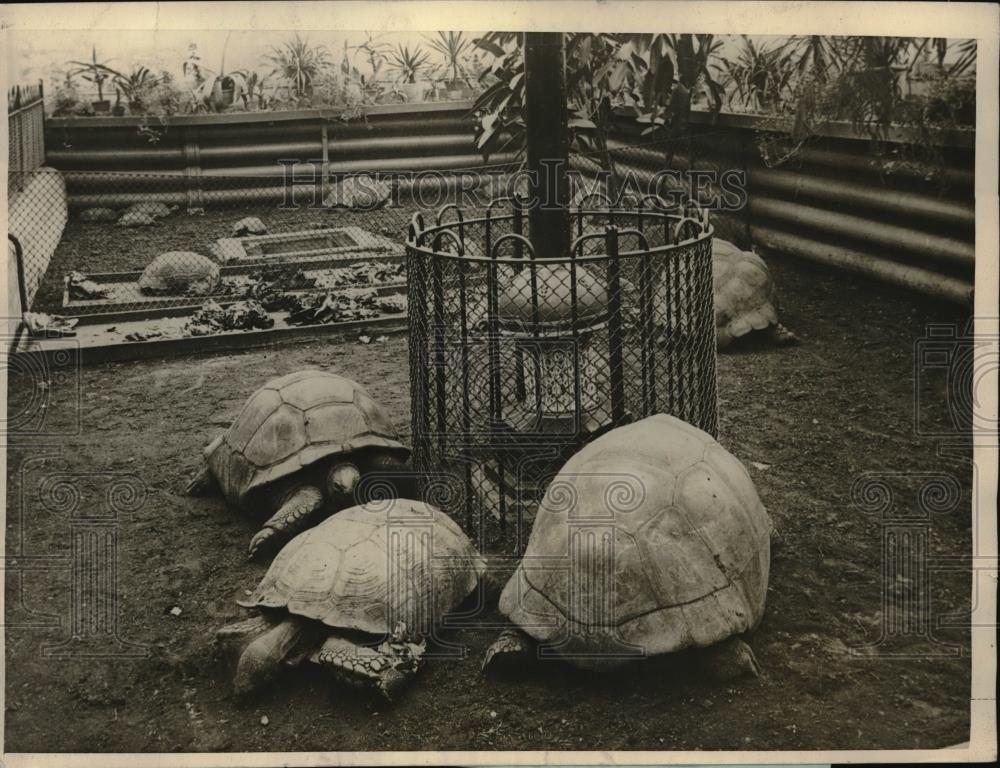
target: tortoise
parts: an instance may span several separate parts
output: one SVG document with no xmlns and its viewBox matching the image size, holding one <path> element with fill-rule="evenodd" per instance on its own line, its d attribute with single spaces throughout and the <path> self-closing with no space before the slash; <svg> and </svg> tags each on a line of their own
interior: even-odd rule
<svg viewBox="0 0 1000 768">
<path fill-rule="evenodd" d="M 741 250 L 732 243 L 718 238 L 713 238 L 713 284 L 717 348 L 724 349 L 735 340 L 754 331 L 764 331 L 773 342 L 780 344 L 793 344 L 798 342 L 798 338 L 778 321 L 775 285 L 765 262 L 754 252 Z"/>
<path fill-rule="evenodd" d="M 133 228 L 134 227 L 151 226 L 157 223 L 156 217 L 146 213 L 133 211 L 126 211 L 118 221 L 116 226 Z"/>
<path fill-rule="evenodd" d="M 162 202 L 144 201 L 130 206 L 125 212 L 126 214 L 131 213 L 141 214 L 150 216 L 154 218 L 165 218 L 170 216 L 174 212 L 178 210 L 178 206 L 169 206 Z"/>
<path fill-rule="evenodd" d="M 257 236 L 267 234 L 267 226 L 257 217 L 244 217 L 232 225 L 232 237 L 240 237 L 250 235 Z"/>
<path fill-rule="evenodd" d="M 212 293 L 219 286 L 221 278 L 219 265 L 210 259 L 198 253 L 182 251 L 171 251 L 160 254 L 146 267 L 138 281 L 140 292 L 148 294 L 172 294 L 205 295 Z"/>
<path fill-rule="evenodd" d="M 475 590 L 486 563 L 457 524 L 437 508 L 421 502 L 398 498 L 374 501 L 338 512 L 317 526 L 294 537 L 280 552 L 255 590 L 238 605 L 258 611 L 256 617 L 222 627 L 216 634 L 219 641 L 240 652 L 233 685 L 239 695 L 249 693 L 272 681 L 283 666 L 308 659 L 332 671 L 340 680 L 377 691 L 389 700 L 417 670 L 427 639 L 444 615 L 452 611 Z"/>
<path fill-rule="evenodd" d="M 110 208 L 94 207 L 85 209 L 81 211 L 78 217 L 80 221 L 84 222 L 99 223 L 112 223 L 118 220 L 119 216 L 118 212 Z"/>
<path fill-rule="evenodd" d="M 409 481 L 403 476 L 410 450 L 398 440 L 396 432 L 382 409 L 360 385 L 346 377 L 319 370 L 301 370 L 270 380 L 251 395 L 228 430 L 214 439 L 204 450 L 206 465 L 189 484 L 187 492 L 196 495 L 219 489 L 229 503 L 246 511 L 270 516 L 249 544 L 249 558 L 266 552 L 306 526 L 325 510 L 332 512 L 353 504 L 353 495 L 363 474 L 395 474 L 397 478 L 381 478 L 392 490 L 409 489 Z"/>
<path fill-rule="evenodd" d="M 552 654 L 580 668 L 605 670 L 639 658 L 697 647 L 710 672 L 722 678 L 760 672 L 752 651 L 738 636 L 754 628 L 763 617 L 770 564 L 770 519 L 744 466 L 708 434 L 674 417 L 660 413 L 603 434 L 575 453 L 551 482 L 539 506 L 523 559 L 501 592 L 499 608 L 513 623 L 487 651 L 483 671 L 500 670 L 524 660 L 536 642 L 541 655 Z"/>
</svg>

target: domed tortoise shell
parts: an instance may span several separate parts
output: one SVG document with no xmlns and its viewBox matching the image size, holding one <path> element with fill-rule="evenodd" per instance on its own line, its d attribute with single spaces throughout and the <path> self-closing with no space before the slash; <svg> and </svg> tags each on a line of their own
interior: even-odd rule
<svg viewBox="0 0 1000 768">
<path fill-rule="evenodd" d="M 359 384 L 342 376 L 317 370 L 297 371 L 271 380 L 251 395 L 230 427 L 218 443 L 210 446 L 206 457 L 210 468 L 227 500 L 236 505 L 246 506 L 253 491 L 292 474 L 322 459 L 367 448 L 382 448 L 397 452 L 405 460 L 410 450 L 399 441 L 396 432 L 384 411 Z"/>
<path fill-rule="evenodd" d="M 775 286 L 766 263 L 755 253 L 741 250 L 730 242 L 716 238 L 713 241 L 713 286 L 716 326 L 717 346 L 721 349 L 733 341 L 755 330 L 763 330 L 778 323 Z"/>
<path fill-rule="evenodd" d="M 743 465 L 706 433 L 674 417 L 659 414 L 609 432 L 590 443 L 570 459 L 549 486 L 539 508 L 523 560 L 501 594 L 500 610 L 536 640 L 553 644 L 571 663 L 587 668 L 614 666 L 631 657 L 673 652 L 691 646 L 707 646 L 755 627 L 763 615 L 769 572 L 770 520 Z"/>
<path fill-rule="evenodd" d="M 253 594 L 238 604 L 248 608 L 279 609 L 335 627 L 380 635 L 394 631 L 400 621 L 406 624 L 408 633 L 426 634 L 441 617 L 452 610 L 474 590 L 486 564 L 458 525 L 435 507 L 412 500 L 394 499 L 357 506 L 338 512 L 319 525 L 296 536 L 279 553 Z"/>
</svg>

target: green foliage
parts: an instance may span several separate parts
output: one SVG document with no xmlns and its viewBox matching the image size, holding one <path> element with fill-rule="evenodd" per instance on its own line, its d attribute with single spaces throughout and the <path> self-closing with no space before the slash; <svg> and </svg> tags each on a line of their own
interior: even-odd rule
<svg viewBox="0 0 1000 768">
<path fill-rule="evenodd" d="M 142 99 L 144 94 L 156 85 L 156 79 L 147 67 L 134 67 L 130 74 L 126 75 L 119 73 L 114 77 L 114 85 L 117 91 L 125 97 L 131 111 L 136 112 L 142 111 L 144 107 Z"/>
<path fill-rule="evenodd" d="M 293 40 L 287 41 L 280 46 L 275 46 L 266 57 L 273 67 L 271 75 L 276 76 L 285 83 L 293 100 L 300 104 L 310 102 L 313 94 L 314 83 L 332 66 L 328 50 L 322 45 L 311 45 L 307 38 L 303 38 L 296 34 Z"/>
<path fill-rule="evenodd" d="M 568 33 L 566 37 L 568 126 L 573 147 L 579 151 L 596 151 L 606 171 L 615 170 L 606 139 L 616 114 L 625 113 L 645 125 L 645 134 L 676 135 L 686 124 L 693 96 L 703 87 L 715 112 L 721 108 L 721 87 L 715 80 L 708 65 L 719 44 L 712 35 L 610 34 Z M 523 152 L 523 98 L 524 76 L 521 34 L 493 32 L 473 42 L 493 59 L 479 79 L 490 83 L 472 108 L 477 117 L 476 146 L 486 156 L 513 146 Z"/>
<path fill-rule="evenodd" d="M 408 45 L 398 44 L 389 57 L 390 67 L 398 74 L 397 80 L 409 83 L 415 83 L 419 74 L 426 69 L 430 58 L 429 54 L 418 45 L 411 50 Z"/>
<path fill-rule="evenodd" d="M 472 41 L 461 32 L 444 32 L 438 31 L 436 37 L 428 38 L 428 45 L 441 56 L 443 70 L 450 74 L 450 82 L 455 83 L 463 81 L 471 85 L 470 78 L 470 71 L 466 64 L 466 59 L 473 46 Z"/>
<path fill-rule="evenodd" d="M 119 73 L 107 65 L 107 61 L 99 63 L 96 53 L 96 45 L 92 49 L 92 57 L 90 61 L 70 61 L 69 64 L 74 65 L 76 69 L 69 71 L 67 75 L 70 78 L 80 75 L 85 81 L 92 83 L 97 87 L 99 100 L 104 101 L 103 85 L 107 80 L 115 78 Z"/>
<path fill-rule="evenodd" d="M 721 60 L 732 99 L 739 99 L 743 107 L 768 116 L 764 128 L 758 135 L 758 145 L 765 163 L 778 166 L 791 158 L 830 122 L 847 121 L 856 133 L 869 138 L 874 159 L 885 171 L 904 163 L 929 164 L 944 169 L 936 138 L 942 130 L 975 126 L 974 78 L 968 77 L 975 64 L 975 41 L 948 41 L 926 38 L 797 36 L 769 47 L 757 46 L 745 36 L 739 56 L 731 61 Z M 956 53 L 953 61 L 947 62 L 950 51 Z"/>
</svg>

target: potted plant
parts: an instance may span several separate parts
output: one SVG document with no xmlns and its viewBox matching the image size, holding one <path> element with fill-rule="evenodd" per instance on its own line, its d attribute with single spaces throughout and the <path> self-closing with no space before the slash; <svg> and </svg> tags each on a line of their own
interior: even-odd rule
<svg viewBox="0 0 1000 768">
<path fill-rule="evenodd" d="M 426 80 L 418 79 L 419 75 L 426 69 L 429 59 L 429 54 L 418 45 L 411 51 L 408 45 L 398 44 L 395 50 L 390 56 L 391 68 L 398 73 L 396 82 L 400 84 L 400 89 L 406 98 L 407 102 L 417 102 L 422 101 L 429 86 Z"/>
<path fill-rule="evenodd" d="M 78 114 L 81 109 L 80 96 L 68 72 L 64 72 L 62 80 L 53 79 L 54 87 L 51 91 L 51 98 L 49 105 L 51 116 L 60 117 Z"/>
<path fill-rule="evenodd" d="M 264 87 L 267 80 L 267 75 L 261 75 L 257 72 L 250 72 L 245 79 L 245 90 L 241 96 L 247 109 L 254 110 L 265 110 L 268 106 L 268 101 L 264 91 Z"/>
<path fill-rule="evenodd" d="M 232 106 L 243 90 L 241 84 L 246 79 L 246 73 L 241 70 L 235 71 L 227 74 L 225 70 L 225 58 L 231 33 L 226 37 L 221 54 L 219 73 L 202 66 L 195 44 L 189 45 L 189 56 L 183 66 L 183 73 L 192 80 L 192 90 L 196 103 L 217 112 L 221 112 Z M 215 74 L 214 79 L 209 80 L 204 73 Z"/>
<path fill-rule="evenodd" d="M 119 73 L 107 66 L 107 62 L 99 62 L 96 55 L 96 45 L 92 49 L 92 58 L 90 62 L 78 61 L 68 62 L 78 68 L 67 73 L 68 79 L 80 74 L 85 81 L 95 84 L 98 92 L 98 100 L 91 105 L 95 114 L 107 114 L 111 108 L 111 102 L 104 98 L 103 85 L 107 80 L 115 77 Z"/>
<path fill-rule="evenodd" d="M 379 75 L 392 50 L 389 44 L 376 42 L 380 36 L 366 30 L 366 41 L 360 45 L 353 46 L 354 56 L 349 58 L 347 40 L 344 44 L 344 55 L 341 65 L 341 71 L 345 79 L 347 99 L 355 101 L 367 100 L 375 103 L 382 95 L 383 89 L 378 85 Z M 351 61 L 360 54 L 365 58 L 371 71 L 370 75 L 363 74 Z"/>
<path fill-rule="evenodd" d="M 285 42 L 282 46 L 273 47 L 271 53 L 265 57 L 274 66 L 270 74 L 279 76 L 285 82 L 292 100 L 298 105 L 307 105 L 311 103 L 315 84 L 330 67 L 329 53 L 324 45 L 310 45 L 307 38 L 301 38 L 297 33 L 293 40 Z"/>
<path fill-rule="evenodd" d="M 465 60 L 472 43 L 462 32 L 442 32 L 438 31 L 437 37 L 429 39 L 428 44 L 443 58 L 443 68 L 446 74 L 451 76 L 444 81 L 446 95 L 447 99 L 456 100 L 468 98 L 472 91 L 469 81 L 469 73 Z"/>
<path fill-rule="evenodd" d="M 116 101 L 115 114 L 117 114 L 119 109 L 124 113 L 124 106 L 119 105 L 123 96 L 131 114 L 140 114 L 144 108 L 142 95 L 156 84 L 156 79 L 147 67 L 141 66 L 133 69 L 127 76 L 120 73 L 116 74 L 114 82 L 117 97 Z"/>
</svg>

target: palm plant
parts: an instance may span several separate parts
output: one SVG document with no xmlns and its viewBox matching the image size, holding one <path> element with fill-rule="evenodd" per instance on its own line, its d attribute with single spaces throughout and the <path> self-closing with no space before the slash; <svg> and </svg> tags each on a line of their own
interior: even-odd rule
<svg viewBox="0 0 1000 768">
<path fill-rule="evenodd" d="M 103 85 L 106 81 L 120 75 L 117 71 L 109 67 L 106 62 L 99 62 L 96 53 L 96 46 L 92 46 L 92 61 L 71 61 L 67 63 L 78 67 L 66 73 L 68 80 L 75 76 L 80 75 L 86 81 L 95 85 L 98 91 L 98 101 L 104 103 Z"/>
<path fill-rule="evenodd" d="M 288 83 L 293 97 L 296 101 L 307 101 L 312 97 L 314 83 L 331 65 L 328 49 L 321 45 L 311 45 L 307 38 L 303 38 L 296 34 L 293 40 L 287 41 L 280 46 L 275 46 L 265 58 L 274 66 L 270 75 L 277 75 Z"/>
<path fill-rule="evenodd" d="M 769 112 L 780 109 L 782 102 L 789 97 L 789 87 L 797 70 L 801 76 L 808 69 L 823 73 L 828 71 L 829 56 L 819 41 L 811 39 L 801 43 L 797 40 L 785 41 L 776 44 L 756 43 L 749 36 L 743 35 L 741 48 L 735 58 L 720 57 L 716 69 L 722 74 L 725 86 L 729 92 L 730 107 L 736 99 L 746 108 L 754 112 Z M 792 66 L 796 48 L 800 56 L 798 65 Z"/>
<path fill-rule="evenodd" d="M 382 67 L 387 61 L 392 48 L 388 43 L 377 43 L 379 36 L 367 30 L 365 42 L 360 45 L 352 47 L 354 51 L 353 57 L 361 55 L 366 59 L 371 72 L 370 76 L 360 73 L 352 64 L 347 54 L 350 49 L 345 40 L 343 62 L 341 66 L 342 72 L 345 76 L 352 76 L 364 86 L 374 84 L 377 80 Z"/>
<path fill-rule="evenodd" d="M 406 83 L 417 83 L 417 76 L 426 68 L 430 58 L 429 54 L 418 45 L 411 51 L 409 46 L 399 43 L 389 57 L 390 65 L 398 74 L 398 79 Z"/>
<path fill-rule="evenodd" d="M 439 31 L 436 38 L 431 38 L 427 40 L 429 46 L 441 56 L 443 60 L 445 71 L 451 72 L 450 84 L 456 84 L 460 81 L 468 82 L 468 70 L 465 64 L 465 59 L 473 43 L 461 32 L 443 32 Z"/>
</svg>

